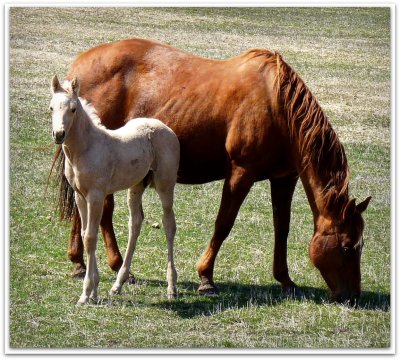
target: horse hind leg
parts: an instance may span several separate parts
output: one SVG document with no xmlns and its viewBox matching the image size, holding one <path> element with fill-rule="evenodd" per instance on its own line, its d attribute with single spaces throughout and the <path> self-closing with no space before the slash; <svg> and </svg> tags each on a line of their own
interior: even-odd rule
<svg viewBox="0 0 400 360">
<path fill-rule="evenodd" d="M 215 285 L 213 279 L 214 263 L 219 250 L 223 242 L 229 234 L 232 228 L 241 205 L 248 193 L 254 182 L 252 174 L 245 168 L 233 165 L 229 176 L 225 179 L 221 203 L 217 218 L 215 224 L 215 228 L 213 236 L 206 250 L 197 264 L 197 270 L 201 280 L 201 284 L 198 289 L 198 293 L 205 295 L 214 295 L 219 292 Z"/>
<path fill-rule="evenodd" d="M 129 273 L 134 252 L 144 217 L 142 206 L 142 196 L 145 189 L 143 183 L 141 183 L 132 187 L 128 190 L 127 201 L 129 209 L 129 235 L 128 244 L 122 265 L 117 274 L 117 278 L 109 292 L 110 296 L 120 293 L 123 285 L 129 279 Z"/>
<path fill-rule="evenodd" d="M 73 213 L 72 224 L 68 249 L 67 255 L 71 262 L 75 264 L 75 267 L 71 275 L 76 278 L 84 278 L 86 271 L 86 266 L 84 260 L 84 247 L 82 238 L 81 233 L 81 220 L 79 214 L 78 208 L 76 208 Z"/>
<path fill-rule="evenodd" d="M 102 233 L 106 249 L 107 258 L 107 262 L 109 266 L 113 271 L 118 272 L 123 262 L 121 254 L 119 250 L 115 235 L 113 226 L 112 219 L 114 208 L 114 199 L 113 194 L 109 194 L 106 198 L 104 202 L 102 218 L 100 224 L 100 226 Z"/>
</svg>

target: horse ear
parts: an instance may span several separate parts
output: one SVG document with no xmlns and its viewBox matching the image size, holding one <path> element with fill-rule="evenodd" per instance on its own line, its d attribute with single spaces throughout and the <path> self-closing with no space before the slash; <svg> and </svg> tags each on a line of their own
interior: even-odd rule
<svg viewBox="0 0 400 360">
<path fill-rule="evenodd" d="M 74 77 L 71 82 L 71 88 L 74 95 L 79 96 L 79 91 L 80 87 L 79 80 L 75 77 Z"/>
<path fill-rule="evenodd" d="M 370 196 L 368 197 L 367 197 L 364 201 L 360 203 L 356 206 L 356 210 L 360 213 L 364 212 L 368 206 L 371 199 L 371 196 Z"/>
<path fill-rule="evenodd" d="M 351 215 L 353 215 L 356 209 L 356 199 L 354 198 L 350 200 L 349 200 L 343 211 L 342 218 L 344 220 L 348 219 Z"/>
<path fill-rule="evenodd" d="M 61 87 L 61 86 L 57 77 L 57 75 L 54 75 L 53 80 L 52 78 L 51 88 L 53 93 L 57 92 Z"/>
</svg>

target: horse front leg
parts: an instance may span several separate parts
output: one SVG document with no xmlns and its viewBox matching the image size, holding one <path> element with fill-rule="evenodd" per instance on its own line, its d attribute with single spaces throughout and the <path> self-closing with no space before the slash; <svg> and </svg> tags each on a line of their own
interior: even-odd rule
<svg viewBox="0 0 400 360">
<path fill-rule="evenodd" d="M 98 192 L 92 191 L 86 196 L 86 216 L 81 216 L 83 222 L 86 220 L 87 225 L 84 229 L 84 245 L 87 255 L 87 269 L 83 284 L 83 290 L 77 304 L 87 304 L 90 299 L 97 301 L 97 289 L 99 281 L 99 276 L 96 258 L 97 236 L 102 214 L 104 200 L 104 196 Z M 80 201 L 76 202 L 82 215 L 85 209 L 80 206 Z"/>
<path fill-rule="evenodd" d="M 291 176 L 270 180 L 271 186 L 271 198 L 273 211 L 274 233 L 275 240 L 274 245 L 273 274 L 275 279 L 281 283 L 283 291 L 286 295 L 300 295 L 300 291 L 289 275 L 287 260 L 287 243 L 289 231 L 292 198 L 298 178 L 297 176 Z"/>
<path fill-rule="evenodd" d="M 213 280 L 214 263 L 219 250 L 223 242 L 229 234 L 232 228 L 240 207 L 248 193 L 254 182 L 254 178 L 251 172 L 242 167 L 233 165 L 230 172 L 229 176 L 225 179 L 221 203 L 218 215 L 215 224 L 214 234 L 206 250 L 200 259 L 197 264 L 197 269 L 201 282 L 198 292 L 205 295 L 215 295 L 218 291 Z"/>
</svg>

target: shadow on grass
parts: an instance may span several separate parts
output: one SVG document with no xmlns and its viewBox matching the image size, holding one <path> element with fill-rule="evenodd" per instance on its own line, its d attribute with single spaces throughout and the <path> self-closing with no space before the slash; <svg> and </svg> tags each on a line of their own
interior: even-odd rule
<svg viewBox="0 0 400 360">
<path fill-rule="evenodd" d="M 288 300 L 301 302 L 304 301 L 313 302 L 316 304 L 330 304 L 328 293 L 326 289 L 311 287 L 301 287 L 302 297 L 288 297 L 282 293 L 281 288 L 278 284 L 266 285 L 246 285 L 235 283 L 218 283 L 219 295 L 210 297 L 197 294 L 198 283 L 189 282 L 178 283 L 179 295 L 177 299 L 171 301 L 165 300 L 157 300 L 148 304 L 148 297 L 136 296 L 130 304 L 133 306 L 152 306 L 174 311 L 182 318 L 191 318 L 201 316 L 210 316 L 231 309 L 242 309 L 251 308 L 257 306 L 276 306 Z M 357 310 L 378 310 L 387 312 L 390 311 L 390 295 L 385 293 L 378 293 L 366 291 L 363 292 L 358 305 Z M 139 280 L 139 287 L 141 284 L 151 287 L 165 287 L 165 282 L 154 280 Z"/>
</svg>

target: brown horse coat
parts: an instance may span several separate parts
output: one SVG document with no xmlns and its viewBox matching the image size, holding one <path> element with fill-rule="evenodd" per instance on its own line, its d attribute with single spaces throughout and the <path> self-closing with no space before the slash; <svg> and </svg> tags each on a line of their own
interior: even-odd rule
<svg viewBox="0 0 400 360">
<path fill-rule="evenodd" d="M 311 258 L 319 269 L 336 299 L 357 298 L 360 293 L 360 247 L 355 246 L 361 242 L 363 226 L 361 213 L 367 207 L 369 199 L 357 206 L 348 197 L 349 174 L 344 150 L 322 110 L 308 88 L 292 68 L 276 53 L 260 49 L 250 50 L 241 55 L 225 60 L 210 60 L 186 53 L 167 45 L 147 40 L 133 39 L 98 46 L 78 56 L 68 74 L 68 78 L 78 77 L 81 83 L 81 95 L 93 104 L 106 128 L 119 128 L 131 117 L 157 117 L 175 131 L 181 146 L 181 158 L 178 181 L 182 183 L 193 184 L 225 179 L 220 211 L 216 220 L 214 234 L 197 267 L 201 281 L 200 292 L 214 292 L 213 273 L 215 258 L 222 243 L 229 233 L 242 203 L 254 182 L 266 179 L 270 179 L 275 231 L 274 264 L 274 275 L 286 290 L 293 290 L 295 285 L 289 276 L 286 259 L 291 200 L 298 177 L 302 180 L 314 217 L 315 232 L 310 249 Z M 112 226 L 113 199 L 109 197 L 105 204 L 102 222 L 102 228 L 108 250 L 108 263 L 117 270 L 121 261 Z M 69 251 L 70 258 L 82 268 L 84 264 L 80 254 L 79 222 L 75 215 Z M 343 244 L 352 251 L 350 256 L 342 250 Z"/>
</svg>

